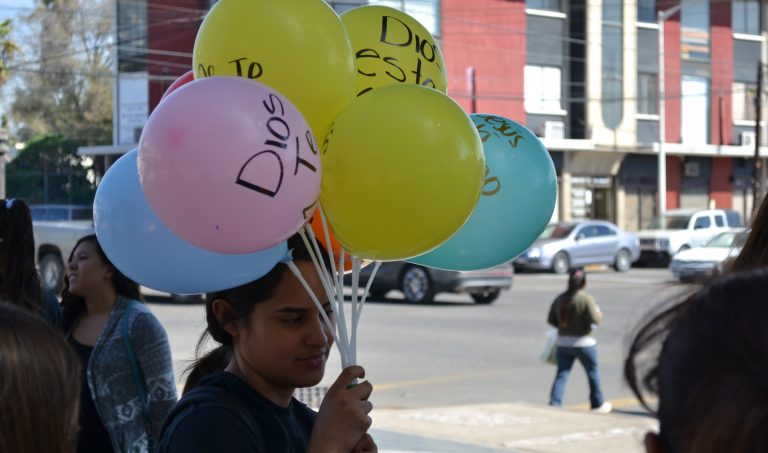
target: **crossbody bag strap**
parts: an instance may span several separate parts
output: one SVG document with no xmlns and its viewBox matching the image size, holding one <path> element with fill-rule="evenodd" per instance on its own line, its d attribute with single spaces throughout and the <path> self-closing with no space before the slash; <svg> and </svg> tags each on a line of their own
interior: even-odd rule
<svg viewBox="0 0 768 453">
<path fill-rule="evenodd" d="M 138 394 L 145 426 L 147 434 L 151 441 L 153 438 L 151 431 L 148 402 L 143 380 L 138 360 L 133 349 L 130 341 L 128 316 L 131 308 L 135 302 L 131 299 L 123 314 L 122 321 L 122 335 L 127 353 L 131 366 L 135 389 Z"/>
</svg>

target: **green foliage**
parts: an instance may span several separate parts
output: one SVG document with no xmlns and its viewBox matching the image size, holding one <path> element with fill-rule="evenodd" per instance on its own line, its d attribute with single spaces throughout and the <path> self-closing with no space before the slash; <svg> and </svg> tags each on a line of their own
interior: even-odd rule
<svg viewBox="0 0 768 453">
<path fill-rule="evenodd" d="M 8 78 L 8 71 L 7 67 L 9 62 L 13 59 L 14 55 L 19 51 L 19 47 L 15 42 L 11 40 L 10 36 L 13 30 L 11 18 L 0 22 L 0 85 Z"/>
<path fill-rule="evenodd" d="M 95 185 L 88 179 L 93 172 L 91 167 L 86 165 L 89 160 L 77 155 L 77 142 L 58 135 L 47 134 L 34 137 L 12 162 L 6 167 L 7 193 L 12 196 L 25 199 L 30 203 L 52 203 L 91 204 L 95 194 Z"/>
</svg>

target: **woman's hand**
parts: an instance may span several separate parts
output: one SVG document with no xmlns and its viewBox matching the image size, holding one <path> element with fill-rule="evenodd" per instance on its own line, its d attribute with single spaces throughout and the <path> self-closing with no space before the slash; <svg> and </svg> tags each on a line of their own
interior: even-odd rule
<svg viewBox="0 0 768 453">
<path fill-rule="evenodd" d="M 373 439 L 369 434 L 365 434 L 363 438 L 357 444 L 352 451 L 352 453 L 378 453 L 378 449 Z"/>
<path fill-rule="evenodd" d="M 355 379 L 364 378 L 365 372 L 361 366 L 352 366 L 345 369 L 330 388 L 323 400 L 311 434 L 308 452 L 336 453 L 363 452 L 376 452 L 377 448 L 371 437 L 366 432 L 371 425 L 372 420 L 369 414 L 372 409 L 372 404 L 367 400 L 372 391 L 372 385 L 368 382 L 364 382 L 350 386 Z"/>
</svg>

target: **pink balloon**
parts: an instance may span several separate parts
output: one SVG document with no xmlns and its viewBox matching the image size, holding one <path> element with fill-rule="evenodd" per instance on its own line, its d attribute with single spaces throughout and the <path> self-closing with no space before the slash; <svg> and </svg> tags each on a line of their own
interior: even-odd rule
<svg viewBox="0 0 768 453">
<path fill-rule="evenodd" d="M 147 121 L 139 142 L 139 171 L 142 188 L 153 211 L 166 226 L 179 236 L 198 247 L 222 253 L 250 253 L 270 247 L 291 236 L 311 217 L 320 190 L 321 170 L 317 147 L 308 123 L 290 101 L 272 88 L 255 81 L 238 77 L 211 77 L 193 81 L 183 86 L 157 106 Z"/>
<path fill-rule="evenodd" d="M 190 70 L 176 79 L 166 90 L 162 96 L 161 101 L 165 99 L 169 95 L 180 87 L 194 80 L 194 71 Z"/>
</svg>

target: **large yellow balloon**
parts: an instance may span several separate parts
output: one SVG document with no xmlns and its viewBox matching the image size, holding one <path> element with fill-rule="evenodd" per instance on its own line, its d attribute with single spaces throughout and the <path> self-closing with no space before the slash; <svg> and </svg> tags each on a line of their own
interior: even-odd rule
<svg viewBox="0 0 768 453">
<path fill-rule="evenodd" d="M 440 92 L 423 86 L 402 84 L 380 88 L 356 99 L 338 116 L 321 146 L 323 177 L 321 185 L 321 202 L 332 230 L 341 244 L 355 256 L 373 260 L 389 260 L 406 259 L 425 253 L 446 241 L 461 227 L 470 215 L 478 199 L 484 179 L 484 155 L 479 135 L 471 120 L 455 102 Z"/>
<path fill-rule="evenodd" d="M 193 65 L 196 79 L 211 76 L 232 75 L 253 78 L 272 87 L 290 99 L 300 110 L 311 126 L 316 136 L 322 137 L 335 117 L 355 96 L 355 77 L 354 54 L 339 16 L 323 0 L 222 0 L 217 2 L 206 16 L 197 34 L 193 54 Z"/>
<path fill-rule="evenodd" d="M 372 5 L 359 7 L 342 14 L 341 18 L 349 36 L 356 56 L 357 72 L 357 91 L 359 95 L 378 87 L 400 83 L 407 83 L 428 86 L 446 93 L 447 85 L 446 69 L 442 54 L 435 40 L 422 24 L 408 14 L 390 7 Z"/>
</svg>

